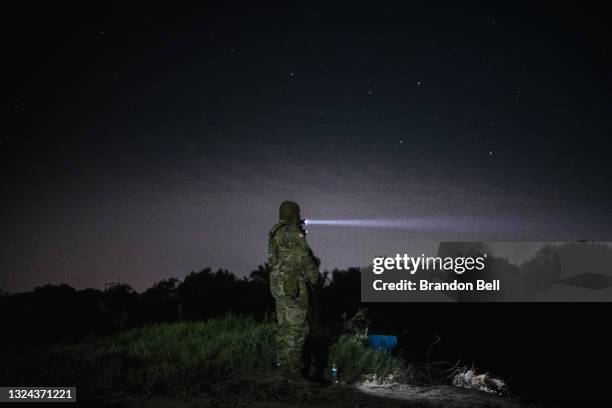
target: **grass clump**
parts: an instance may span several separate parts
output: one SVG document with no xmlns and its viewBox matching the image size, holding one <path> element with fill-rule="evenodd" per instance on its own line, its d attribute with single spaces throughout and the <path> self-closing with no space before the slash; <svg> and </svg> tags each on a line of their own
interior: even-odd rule
<svg viewBox="0 0 612 408">
<path fill-rule="evenodd" d="M 368 348 L 359 337 L 352 335 L 342 335 L 338 341 L 330 348 L 329 364 L 335 363 L 338 369 L 340 381 L 344 383 L 351 383 L 366 379 L 381 382 L 400 382 L 408 378 L 408 369 L 402 360 L 387 352 Z"/>
</svg>

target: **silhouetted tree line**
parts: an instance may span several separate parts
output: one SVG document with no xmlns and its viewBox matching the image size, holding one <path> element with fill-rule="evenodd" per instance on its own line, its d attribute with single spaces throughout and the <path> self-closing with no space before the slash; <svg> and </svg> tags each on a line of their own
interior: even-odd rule
<svg viewBox="0 0 612 408">
<path fill-rule="evenodd" d="M 191 320 L 203 320 L 228 313 L 243 315 L 252 315 L 260 319 L 274 318 L 274 302 L 269 290 L 269 271 L 265 265 L 261 265 L 247 277 L 241 278 L 224 269 L 213 271 L 209 268 L 190 273 L 181 281 L 176 278 L 165 279 L 155 283 L 141 294 L 125 283 L 112 285 L 104 290 L 92 289 L 77 290 L 66 284 L 49 284 L 37 287 L 31 292 L 0 296 L 0 314 L 5 330 L 0 343 L 15 347 L 77 339 L 90 334 L 108 333 L 145 324 Z M 360 302 L 360 271 L 356 268 L 321 273 L 316 291 L 318 308 L 325 311 L 318 314 L 323 322 L 335 321 L 342 313 L 356 310 Z"/>
<path fill-rule="evenodd" d="M 103 290 L 93 289 L 77 290 L 66 284 L 47 284 L 29 292 L 10 295 L 5 293 L 0 296 L 0 316 L 4 329 L 0 339 L 0 345 L 22 346 L 79 338 L 85 335 L 105 333 L 145 324 L 191 320 L 202 320 L 228 313 L 253 315 L 260 319 L 274 318 L 274 302 L 269 290 L 269 271 L 266 265 L 261 265 L 246 277 L 240 278 L 223 268 L 213 272 L 210 268 L 190 273 L 181 281 L 176 278 L 165 279 L 155 283 L 140 294 L 127 284 L 115 284 Z M 427 307 L 427 313 L 414 313 L 424 306 L 407 303 L 375 303 L 361 304 L 360 293 L 361 275 L 359 267 L 322 272 L 314 291 L 319 320 L 324 326 L 341 322 L 343 314 L 350 317 L 360 306 L 368 307 L 373 330 L 401 334 L 411 327 L 428 328 L 409 334 L 414 341 L 427 344 L 440 321 L 448 322 L 464 316 L 462 309 L 470 307 L 439 304 Z M 554 253 L 544 247 L 535 257 L 521 266 L 525 275 L 532 278 L 534 289 L 552 284 L 558 277 L 558 266 L 552 261 Z M 519 266 L 511 264 L 504 258 L 494 259 L 490 256 L 488 263 L 519 277 Z M 606 246 L 592 244 L 594 253 L 601 257 L 600 264 L 609 262 L 612 251 Z M 559 249 L 569 253 L 576 250 L 576 245 L 569 243 Z"/>
</svg>

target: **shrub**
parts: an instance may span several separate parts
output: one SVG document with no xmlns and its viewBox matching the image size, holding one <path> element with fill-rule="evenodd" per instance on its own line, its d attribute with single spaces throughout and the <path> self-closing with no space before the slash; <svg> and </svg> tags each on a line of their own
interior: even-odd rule
<svg viewBox="0 0 612 408">
<path fill-rule="evenodd" d="M 370 379 L 374 378 L 381 382 L 390 381 L 396 382 L 407 379 L 407 369 L 403 361 L 387 352 L 375 350 L 367 347 L 361 339 L 351 335 L 344 335 L 330 348 L 329 364 L 336 363 L 339 373 L 340 382 L 351 383 L 365 379 L 366 377 Z"/>
</svg>

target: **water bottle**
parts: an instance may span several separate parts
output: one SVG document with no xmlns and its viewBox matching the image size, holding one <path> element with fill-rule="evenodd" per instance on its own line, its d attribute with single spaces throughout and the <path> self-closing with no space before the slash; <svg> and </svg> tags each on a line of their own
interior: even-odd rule
<svg viewBox="0 0 612 408">
<path fill-rule="evenodd" d="M 333 363 L 331 369 L 331 381 L 336 384 L 338 384 L 339 381 L 338 376 L 338 371 L 337 367 L 335 363 Z"/>
</svg>

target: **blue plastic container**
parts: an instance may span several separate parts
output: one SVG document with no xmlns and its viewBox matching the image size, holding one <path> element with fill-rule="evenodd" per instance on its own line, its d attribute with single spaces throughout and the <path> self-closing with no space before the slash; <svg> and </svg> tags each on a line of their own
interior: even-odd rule
<svg viewBox="0 0 612 408">
<path fill-rule="evenodd" d="M 385 335 L 377 335 L 373 334 L 368 336 L 368 342 L 370 347 L 374 349 L 384 351 L 391 352 L 396 346 L 398 342 L 397 336 Z"/>
</svg>

